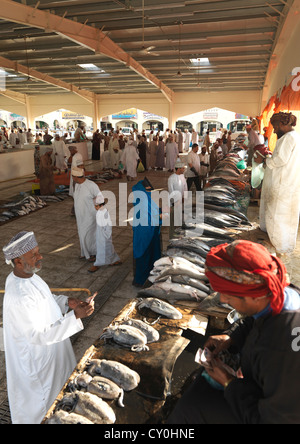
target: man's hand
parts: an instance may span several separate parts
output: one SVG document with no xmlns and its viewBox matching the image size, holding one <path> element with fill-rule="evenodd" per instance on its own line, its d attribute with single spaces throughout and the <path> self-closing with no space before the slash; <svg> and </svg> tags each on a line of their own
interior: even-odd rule
<svg viewBox="0 0 300 444">
<path fill-rule="evenodd" d="M 217 336 L 213 336 L 209 337 L 205 345 L 204 344 L 204 348 L 209 348 L 207 349 L 211 350 L 213 356 L 217 356 L 220 352 L 226 350 L 232 345 L 232 341 L 230 337 L 227 335 L 215 335 Z"/>
<path fill-rule="evenodd" d="M 82 319 L 88 317 L 92 315 L 94 311 L 94 301 L 93 301 L 90 303 L 81 302 L 74 310 L 74 314 L 75 312 L 76 319 Z"/>
<path fill-rule="evenodd" d="M 207 368 L 206 371 L 209 375 L 213 379 L 220 384 L 224 386 L 230 381 L 234 379 L 234 378 L 231 374 L 226 371 L 222 365 L 222 362 L 218 359 L 213 359 L 211 362 L 211 368 Z"/>
</svg>

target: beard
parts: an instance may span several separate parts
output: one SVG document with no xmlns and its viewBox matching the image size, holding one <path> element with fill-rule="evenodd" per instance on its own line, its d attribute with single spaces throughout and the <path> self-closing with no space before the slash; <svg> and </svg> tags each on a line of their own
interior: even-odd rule
<svg viewBox="0 0 300 444">
<path fill-rule="evenodd" d="M 279 130 L 275 133 L 277 134 L 277 138 L 279 139 L 286 134 L 284 133 L 286 132 L 281 131 L 283 130 Z"/>
<path fill-rule="evenodd" d="M 38 261 L 35 265 L 36 266 L 32 266 L 25 262 L 24 265 L 24 273 L 29 274 L 27 275 L 32 275 L 39 272 L 42 268 L 42 261 Z"/>
</svg>

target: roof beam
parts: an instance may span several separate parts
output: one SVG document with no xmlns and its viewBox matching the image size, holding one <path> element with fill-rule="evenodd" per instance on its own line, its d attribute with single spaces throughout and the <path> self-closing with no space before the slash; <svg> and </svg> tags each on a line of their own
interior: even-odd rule
<svg viewBox="0 0 300 444">
<path fill-rule="evenodd" d="M 26 104 L 26 95 L 15 91 L 7 90 L 8 89 L 4 90 L 0 89 L 0 95 L 2 95 L 13 100 L 18 102 L 24 105 Z"/>
<path fill-rule="evenodd" d="M 20 64 L 12 61 L 3 57 L 0 57 L 0 66 L 4 68 L 13 70 L 15 71 L 34 78 L 41 81 L 64 89 L 74 93 L 80 96 L 86 100 L 92 103 L 94 102 L 95 94 L 89 91 L 81 90 L 76 86 L 54 78 L 45 73 L 40 73 L 40 72 Z"/>
<path fill-rule="evenodd" d="M 128 54 L 108 37 L 100 30 L 87 25 L 83 24 L 52 14 L 48 11 L 44 11 L 21 4 L 11 0 L 1 0 L 0 18 L 29 26 L 33 26 L 38 28 L 56 32 L 79 44 L 92 50 L 96 53 L 100 53 L 125 64 L 126 66 L 134 71 L 160 90 L 171 103 L 173 99 L 173 91 L 168 87 Z"/>
</svg>

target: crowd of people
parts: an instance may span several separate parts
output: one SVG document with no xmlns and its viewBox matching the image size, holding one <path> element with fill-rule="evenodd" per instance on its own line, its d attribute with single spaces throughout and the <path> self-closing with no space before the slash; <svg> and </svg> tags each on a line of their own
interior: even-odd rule
<svg viewBox="0 0 300 444">
<path fill-rule="evenodd" d="M 299 345 L 300 299 L 298 290 L 290 284 L 283 256 L 294 250 L 298 231 L 300 208 L 299 190 L 300 136 L 295 130 L 297 119 L 293 114 L 280 112 L 273 115 L 271 122 L 278 139 L 274 152 L 270 152 L 260 137 L 254 121 L 247 129 L 248 137 L 240 139 L 239 151 L 242 161 L 251 158 L 252 167 L 262 164 L 265 171 L 262 180 L 262 203 L 260 209 L 260 227 L 267 232 L 276 250 L 276 255 L 271 255 L 264 246 L 245 240 L 241 240 L 211 248 L 206 258 L 205 273 L 213 290 L 220 294 L 220 302 L 233 308 L 242 316 L 229 330 L 220 335 L 208 338 L 204 346 L 207 360 L 205 369 L 184 393 L 168 419 L 168 424 L 228 423 L 233 424 L 286 423 L 300 423 L 298 374 L 300 370 Z M 76 364 L 69 337 L 84 329 L 81 320 L 94 312 L 94 296 L 83 302 L 62 296 L 54 296 L 47 285 L 37 274 L 42 265 L 42 258 L 34 233 L 22 231 L 12 238 L 3 249 L 6 263 L 14 268 L 6 280 L 3 316 L 9 402 L 13 423 L 40 423 Z M 89 272 L 96 272 L 103 264 L 116 265 L 121 263 L 111 241 L 111 223 L 102 193 L 95 183 L 85 178 L 82 160 L 74 151 L 71 170 L 74 204 L 82 258 L 94 263 Z M 178 142 L 168 135 L 165 148 L 172 145 L 174 157 L 164 157 L 173 163 L 162 166 L 173 172 L 169 179 L 169 192 L 183 195 L 193 183 L 200 190 L 213 164 L 230 153 L 232 147 L 227 145 L 230 134 L 224 134 L 222 138 L 211 146 L 208 137 L 199 155 L 199 144 L 193 141 L 186 166 L 179 157 Z M 156 205 L 150 205 L 152 185 L 145 177 L 132 187 L 134 192 L 147 194 L 142 212 L 147 218 L 158 220 L 156 225 L 149 224 L 134 230 L 133 245 L 135 263 L 134 278 L 137 285 L 142 285 L 152 266 L 161 253 L 160 239 L 161 211 Z M 114 132 L 108 143 L 113 151 L 111 161 L 118 170 L 123 161 L 127 172 L 134 177 L 138 162 L 146 161 L 144 168 L 155 168 L 150 152 L 143 155 L 138 146 L 146 142 L 141 134 L 139 144 L 132 134 L 121 149 L 118 136 Z M 221 359 L 222 353 L 239 354 L 241 367 L 233 374 Z M 127 160 L 133 162 L 135 172 L 130 169 Z"/>
</svg>

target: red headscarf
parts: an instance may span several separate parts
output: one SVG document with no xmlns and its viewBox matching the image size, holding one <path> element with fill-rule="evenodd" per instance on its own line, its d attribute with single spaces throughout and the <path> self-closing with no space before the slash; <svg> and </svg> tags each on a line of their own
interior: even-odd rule
<svg viewBox="0 0 300 444">
<path fill-rule="evenodd" d="M 277 258 L 271 255 L 266 248 L 259 244 L 244 240 L 239 240 L 229 244 L 223 244 L 211 249 L 206 260 L 206 274 L 214 291 L 233 296 L 257 298 L 270 295 L 271 306 L 274 315 L 279 314 L 283 308 L 284 300 L 284 288 L 289 285 L 286 277 L 287 272 L 283 263 Z"/>
</svg>

